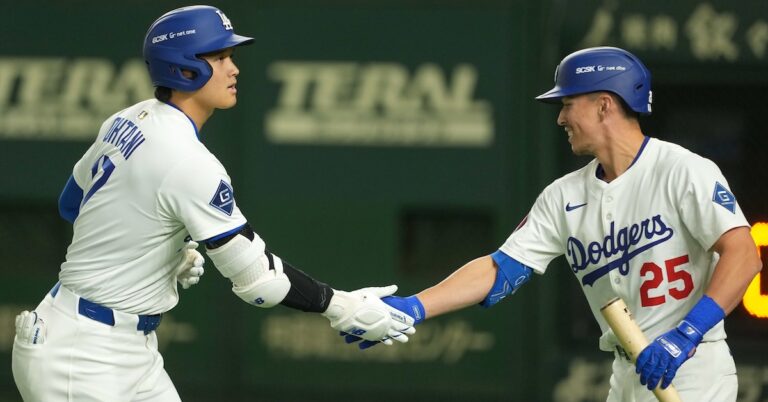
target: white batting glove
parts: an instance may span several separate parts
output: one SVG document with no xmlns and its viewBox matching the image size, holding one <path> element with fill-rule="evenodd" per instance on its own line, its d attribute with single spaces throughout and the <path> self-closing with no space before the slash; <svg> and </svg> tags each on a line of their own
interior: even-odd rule
<svg viewBox="0 0 768 402">
<path fill-rule="evenodd" d="M 203 262 L 204 264 L 204 257 L 195 249 L 198 247 L 198 243 L 194 241 L 189 241 L 181 252 L 185 253 L 182 259 L 176 270 L 177 274 L 177 280 L 185 290 L 198 283 L 201 277 L 204 273 Z"/>
<path fill-rule="evenodd" d="M 393 345 L 393 340 L 404 343 L 408 341 L 408 335 L 415 334 L 414 319 L 381 301 L 382 297 L 394 294 L 397 290 L 396 284 L 385 287 L 370 287 L 348 292 L 335 290 L 327 310 L 322 315 L 329 319 L 332 328 L 345 333 L 354 335 L 369 341 L 379 341 L 387 345 Z"/>
<path fill-rule="evenodd" d="M 46 330 L 44 322 L 35 311 L 24 311 L 16 316 L 15 323 L 17 340 L 22 343 L 33 344 L 42 344 L 45 340 Z"/>
</svg>

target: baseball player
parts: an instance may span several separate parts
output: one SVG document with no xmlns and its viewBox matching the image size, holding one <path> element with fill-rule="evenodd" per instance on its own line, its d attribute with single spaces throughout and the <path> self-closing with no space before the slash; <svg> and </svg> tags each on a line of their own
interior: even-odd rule
<svg viewBox="0 0 768 402">
<path fill-rule="evenodd" d="M 595 157 L 588 165 L 555 181 L 540 194 L 526 218 L 496 252 L 467 263 L 442 282 L 411 297 L 385 297 L 384 301 L 414 317 L 416 322 L 470 305 L 492 306 L 527 282 L 533 273 L 544 274 L 551 260 L 563 254 L 580 285 L 602 330 L 600 349 L 615 352 L 608 402 L 656 401 L 651 391 L 660 382 L 665 389 L 673 381 L 683 401 L 736 401 L 737 390 L 736 367 L 725 341 L 723 318 L 737 306 L 747 286 L 762 266 L 748 224 L 722 173 L 713 162 L 676 145 L 643 135 L 637 116 L 651 114 L 650 73 L 640 60 L 629 52 L 609 46 L 580 50 L 565 57 L 556 69 L 554 88 L 536 98 L 542 102 L 563 104 L 556 123 L 565 129 L 574 154 Z M 646 336 L 654 341 L 639 354 L 635 368 L 599 312 L 602 305 L 618 295 L 626 302 Z M 376 343 L 362 342 L 361 349 Z M 348 335 L 348 342 L 359 339 Z"/>
<path fill-rule="evenodd" d="M 57 282 L 34 311 L 18 315 L 12 361 L 14 379 L 24 401 L 180 401 L 179 396 L 164 368 L 155 333 L 163 315 L 178 303 L 177 281 L 185 288 L 195 284 L 203 273 L 203 258 L 196 250 L 199 242 L 205 244 L 206 252 L 221 274 L 233 283 L 232 292 L 251 305 L 267 308 L 280 304 L 299 310 L 322 313 L 334 329 L 353 333 L 367 339 L 405 342 L 413 331 L 411 318 L 382 302 L 380 298 L 395 292 L 396 286 L 362 289 L 350 292 L 336 290 L 295 268 L 267 249 L 264 241 L 252 229 L 235 202 L 233 185 L 223 166 L 197 136 L 214 111 L 235 106 L 239 71 L 231 58 L 235 47 L 250 44 L 254 39 L 235 34 L 230 20 L 219 10 L 205 5 L 170 10 L 151 25 L 144 40 L 144 55 L 155 90 L 156 99 L 146 100 L 115 113 L 104 122 L 95 140 L 77 164 L 59 199 L 60 214 L 73 224 L 73 237 Z"/>
</svg>

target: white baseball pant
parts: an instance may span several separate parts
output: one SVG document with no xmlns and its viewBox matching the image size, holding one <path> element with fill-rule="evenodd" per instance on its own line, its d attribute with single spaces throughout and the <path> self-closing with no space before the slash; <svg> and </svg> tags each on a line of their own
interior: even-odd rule
<svg viewBox="0 0 768 402">
<path fill-rule="evenodd" d="M 61 285 L 54 294 L 48 293 L 35 311 L 44 322 L 46 329 L 45 341 L 41 344 L 31 344 L 16 337 L 12 353 L 12 369 L 15 382 L 25 402 L 54 402 L 58 401 L 95 402 L 140 402 L 180 401 L 180 397 L 163 366 L 163 359 L 157 348 L 157 338 L 154 331 L 145 332 L 137 328 L 141 319 L 136 315 L 113 311 L 114 327 L 88 317 L 82 307 L 81 298 Z"/>
<path fill-rule="evenodd" d="M 714 342 L 704 342 L 698 345 L 695 355 L 681 366 L 672 382 L 683 402 L 736 402 L 738 390 L 738 384 L 735 364 L 726 341 L 722 340 Z M 613 373 L 610 379 L 611 386 L 607 402 L 658 402 L 653 393 L 641 384 L 633 363 L 617 352 L 612 366 Z"/>
</svg>

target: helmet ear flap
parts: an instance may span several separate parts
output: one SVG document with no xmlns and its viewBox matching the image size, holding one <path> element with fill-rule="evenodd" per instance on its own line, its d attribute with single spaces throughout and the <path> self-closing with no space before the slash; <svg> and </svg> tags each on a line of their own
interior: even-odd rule
<svg viewBox="0 0 768 402">
<path fill-rule="evenodd" d="M 201 58 L 198 55 L 199 60 L 202 62 L 201 66 L 205 71 L 204 75 L 208 76 L 210 78 L 213 74 L 213 68 L 209 62 L 205 59 Z"/>
<path fill-rule="evenodd" d="M 174 66 L 170 66 L 171 72 L 171 74 L 175 74 L 176 75 L 180 74 L 181 76 L 190 80 L 194 81 L 198 75 L 197 73 L 189 69 L 182 68 Z"/>
</svg>

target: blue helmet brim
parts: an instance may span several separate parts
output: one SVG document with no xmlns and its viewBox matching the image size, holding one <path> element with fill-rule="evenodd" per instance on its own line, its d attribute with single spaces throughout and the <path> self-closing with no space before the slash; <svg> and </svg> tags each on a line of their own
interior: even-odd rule
<svg viewBox="0 0 768 402">
<path fill-rule="evenodd" d="M 247 37 L 235 34 L 233 34 L 221 40 L 217 40 L 207 44 L 202 48 L 205 49 L 196 53 L 201 54 L 211 53 L 230 48 L 240 46 L 249 45 L 254 42 L 254 38 Z"/>
</svg>

